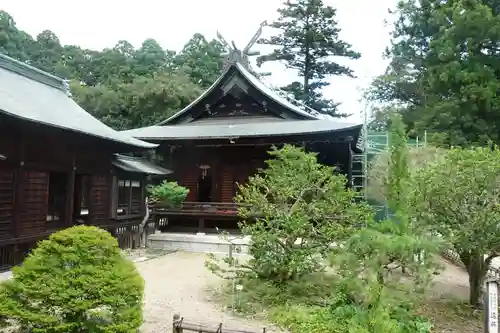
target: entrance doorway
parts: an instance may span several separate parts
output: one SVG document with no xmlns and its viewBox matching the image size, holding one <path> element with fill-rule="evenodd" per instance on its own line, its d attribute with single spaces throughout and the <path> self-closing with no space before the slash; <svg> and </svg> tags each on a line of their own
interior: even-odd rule
<svg viewBox="0 0 500 333">
<path fill-rule="evenodd" d="M 200 168 L 200 174 L 198 180 L 198 202 L 212 202 L 212 175 L 211 171 L 210 166 L 206 165 L 202 165 Z"/>
</svg>

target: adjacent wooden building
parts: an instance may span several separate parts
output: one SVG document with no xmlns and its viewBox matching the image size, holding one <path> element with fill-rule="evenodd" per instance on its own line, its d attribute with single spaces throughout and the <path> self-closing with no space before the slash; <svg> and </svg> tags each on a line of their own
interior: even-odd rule
<svg viewBox="0 0 500 333">
<path fill-rule="evenodd" d="M 71 98 L 66 81 L 0 54 L 0 268 L 19 263 L 27 251 L 32 248 L 36 241 L 59 229 L 79 223 L 101 226 L 120 236 L 131 227 L 140 224 L 145 214 L 144 196 L 146 176 L 150 174 L 168 174 L 168 170 L 153 165 L 147 161 L 116 154 L 140 152 L 153 148 L 157 145 L 135 139 L 123 133 L 118 132 L 105 125 L 82 109 Z"/>
<path fill-rule="evenodd" d="M 320 163 L 338 166 L 339 171 L 345 173 L 352 185 L 352 157 L 357 148 L 362 125 L 350 124 L 312 112 L 279 95 L 256 78 L 243 63 L 236 58 L 212 86 L 188 106 L 173 116 L 154 126 L 135 129 L 123 132 L 136 138 L 158 144 L 157 152 L 165 158 L 165 167 L 173 171 L 173 178 L 190 190 L 187 201 L 182 208 L 157 211 L 157 214 L 168 216 L 170 229 L 209 231 L 215 227 L 236 228 L 237 212 L 233 201 L 237 188 L 237 184 L 242 184 L 261 167 L 265 166 L 264 161 L 269 158 L 267 152 L 272 145 L 290 143 L 302 146 L 308 150 L 317 152 Z"/>
</svg>

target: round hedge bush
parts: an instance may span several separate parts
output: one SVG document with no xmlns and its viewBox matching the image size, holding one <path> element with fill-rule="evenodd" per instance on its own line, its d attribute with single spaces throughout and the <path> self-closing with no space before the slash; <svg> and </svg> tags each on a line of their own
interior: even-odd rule
<svg viewBox="0 0 500 333">
<path fill-rule="evenodd" d="M 142 314 L 144 283 L 134 264 L 122 256 L 116 240 L 105 230 L 89 226 L 77 226 L 54 233 L 46 240 L 42 241 L 25 260 L 23 265 L 13 269 L 13 278 L 2 285 L 0 299 L 0 315 L 24 330 L 31 332 L 77 332 L 136 333 L 142 322 Z"/>
</svg>

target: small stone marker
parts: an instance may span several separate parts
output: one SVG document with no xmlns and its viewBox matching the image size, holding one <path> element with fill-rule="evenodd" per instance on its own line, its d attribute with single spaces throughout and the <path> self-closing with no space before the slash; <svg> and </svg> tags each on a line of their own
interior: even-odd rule
<svg viewBox="0 0 500 333">
<path fill-rule="evenodd" d="M 499 281 L 495 279 L 496 280 L 489 280 L 486 282 L 485 303 L 485 333 L 499 333 L 498 312 L 498 299 L 499 285 Z"/>
</svg>

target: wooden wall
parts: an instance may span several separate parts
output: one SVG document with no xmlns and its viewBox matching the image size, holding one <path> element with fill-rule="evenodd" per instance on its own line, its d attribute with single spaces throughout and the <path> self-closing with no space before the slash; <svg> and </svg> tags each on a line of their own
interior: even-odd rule
<svg viewBox="0 0 500 333">
<path fill-rule="evenodd" d="M 91 179 L 89 217 L 88 223 L 93 225 L 108 226 L 113 223 L 111 219 L 111 209 L 112 163 L 113 155 L 112 151 L 100 149 L 99 145 L 91 145 L 75 140 L 74 136 L 54 135 L 49 127 L 46 131 L 22 132 L 7 128 L 0 123 L 0 132 L 2 136 L 0 143 L 0 154 L 7 156 L 7 160 L 0 160 L 0 246 L 19 242 L 19 239 L 27 239 L 49 233 L 59 229 L 71 226 L 75 221 L 73 220 L 75 175 L 89 175 Z M 64 200 L 64 215 L 60 220 L 48 221 L 47 215 L 49 206 L 48 199 L 50 176 L 52 172 L 58 172 L 63 177 L 67 177 L 66 188 L 68 195 Z"/>
<path fill-rule="evenodd" d="M 197 201 L 198 197 L 198 181 L 201 174 L 200 165 L 210 165 L 212 180 L 212 202 L 232 202 L 237 190 L 237 183 L 241 184 L 245 183 L 248 177 L 256 173 L 258 169 L 265 166 L 264 162 L 268 157 L 266 148 L 262 147 L 233 147 L 229 146 L 217 147 L 193 147 L 185 146 L 175 150 L 172 157 L 173 165 L 174 177 L 179 184 L 184 186 L 190 190 L 187 201 Z"/>
<path fill-rule="evenodd" d="M 0 240 L 12 237 L 13 226 L 12 223 L 13 219 L 14 203 L 14 195 L 15 173 L 13 169 L 4 167 L 0 169 Z"/>
</svg>

